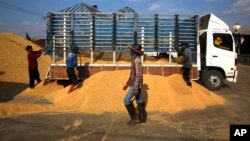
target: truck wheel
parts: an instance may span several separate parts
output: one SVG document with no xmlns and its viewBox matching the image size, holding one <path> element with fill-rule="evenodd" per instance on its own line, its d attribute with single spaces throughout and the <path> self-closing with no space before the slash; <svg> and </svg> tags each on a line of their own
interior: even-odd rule
<svg viewBox="0 0 250 141">
<path fill-rule="evenodd" d="M 224 79 L 222 74 L 220 74 L 222 73 L 216 70 L 210 70 L 206 72 L 205 72 L 203 79 L 202 78 L 203 83 L 205 86 L 206 87 L 210 90 L 219 90 L 220 88 L 224 83 Z"/>
</svg>

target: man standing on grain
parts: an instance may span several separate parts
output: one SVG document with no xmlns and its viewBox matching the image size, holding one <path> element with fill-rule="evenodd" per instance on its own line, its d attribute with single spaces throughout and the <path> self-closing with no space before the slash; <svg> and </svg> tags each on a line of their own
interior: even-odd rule
<svg viewBox="0 0 250 141">
<path fill-rule="evenodd" d="M 41 55 L 44 49 L 44 48 L 38 51 L 33 51 L 32 46 L 28 45 L 26 48 L 26 49 L 28 52 L 27 56 L 28 60 L 29 76 L 29 86 L 32 90 L 35 87 L 34 82 L 36 79 L 39 84 L 41 82 L 40 75 L 38 70 L 38 66 L 37 57 L 38 59 Z"/>
<path fill-rule="evenodd" d="M 74 47 L 70 47 L 69 50 L 66 61 L 66 69 L 70 84 L 70 88 L 68 92 L 69 93 L 73 91 L 78 83 L 78 81 L 75 71 L 75 67 L 77 67 L 77 59 L 78 47 L 76 46 L 72 46 Z"/>
<path fill-rule="evenodd" d="M 146 118 L 145 105 L 144 101 L 142 99 L 142 95 L 141 91 L 143 82 L 143 75 L 142 64 L 140 56 L 143 55 L 143 52 L 141 51 L 142 47 L 140 44 L 135 44 L 133 45 L 128 45 L 128 47 L 130 50 L 130 54 L 132 58 L 131 61 L 131 67 L 130 76 L 126 84 L 124 85 L 123 90 L 126 90 L 130 85 L 130 88 L 124 99 L 124 103 L 131 119 L 127 124 L 131 126 L 132 126 L 139 122 L 139 123 L 146 122 Z M 137 102 L 138 108 L 138 117 L 133 103 L 134 102 L 130 100 L 135 96 Z"/>
<path fill-rule="evenodd" d="M 192 86 L 192 84 L 190 80 L 190 71 L 192 67 L 192 52 L 190 48 L 189 47 L 188 43 L 183 43 L 181 44 L 182 50 L 183 60 L 182 64 L 183 64 L 182 68 L 183 74 L 183 78 L 187 84 L 188 86 Z"/>
</svg>

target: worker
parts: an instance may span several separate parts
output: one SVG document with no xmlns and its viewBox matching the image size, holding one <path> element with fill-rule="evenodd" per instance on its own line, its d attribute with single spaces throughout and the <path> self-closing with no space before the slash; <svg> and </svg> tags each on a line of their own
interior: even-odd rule
<svg viewBox="0 0 250 141">
<path fill-rule="evenodd" d="M 28 60 L 29 78 L 29 86 L 32 90 L 35 86 L 34 84 L 35 80 L 39 83 L 41 82 L 40 75 L 38 69 L 38 65 L 37 58 L 39 58 L 44 50 L 44 48 L 41 49 L 37 51 L 33 51 L 33 50 L 32 46 L 28 45 L 27 47 L 26 45 L 26 51 L 28 52 L 27 56 Z"/>
<path fill-rule="evenodd" d="M 69 93 L 73 91 L 77 85 L 78 84 L 78 80 L 75 72 L 75 67 L 77 67 L 77 59 L 78 47 L 76 46 L 72 47 L 70 47 L 68 53 L 66 61 L 66 69 L 68 77 L 70 84 L 70 88 L 68 92 Z"/>
<path fill-rule="evenodd" d="M 218 36 L 218 37 L 215 38 L 214 42 L 214 46 L 219 47 L 221 46 L 222 42 L 222 38 Z"/>
<path fill-rule="evenodd" d="M 190 71 L 192 67 L 192 52 L 190 48 L 189 47 L 188 43 L 183 43 L 181 44 L 183 59 L 182 63 L 183 67 L 182 65 L 183 79 L 184 79 L 188 86 L 192 86 L 192 84 L 190 80 Z"/>
<path fill-rule="evenodd" d="M 217 36 L 214 41 L 214 46 L 222 49 L 229 50 L 229 48 L 222 45 L 222 40 L 223 42 L 222 37 L 218 36 Z"/>
<path fill-rule="evenodd" d="M 131 45 L 128 45 L 129 50 L 130 48 L 131 61 L 131 65 L 130 76 L 126 84 L 124 85 L 123 90 L 126 90 L 130 85 L 130 88 L 126 95 L 124 99 L 124 103 L 127 110 L 129 114 L 131 120 L 127 123 L 127 125 L 132 126 L 136 124 L 137 123 L 145 123 L 146 121 L 145 103 L 144 102 L 142 98 L 142 93 L 143 75 L 142 64 L 140 56 L 143 55 L 143 52 L 141 51 L 142 47 L 140 44 L 135 44 Z M 132 100 L 131 100 L 134 96 L 136 100 L 138 107 L 138 116 L 136 111 Z"/>
</svg>

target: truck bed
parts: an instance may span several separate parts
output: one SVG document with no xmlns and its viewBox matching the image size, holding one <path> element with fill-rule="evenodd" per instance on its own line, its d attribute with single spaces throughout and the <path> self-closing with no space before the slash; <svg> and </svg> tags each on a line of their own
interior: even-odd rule
<svg viewBox="0 0 250 141">
<path fill-rule="evenodd" d="M 89 77 L 90 76 L 102 71 L 111 71 L 126 70 L 130 70 L 130 64 L 78 64 L 78 66 L 75 70 L 78 78 L 79 80 L 83 80 Z M 183 73 L 181 71 L 182 65 L 172 64 L 162 65 L 144 64 L 143 67 L 143 73 L 145 74 L 156 75 L 165 76 L 169 76 L 173 74 L 179 73 L 179 74 Z M 66 71 L 66 64 L 51 64 L 49 71 L 49 75 L 48 75 L 51 80 L 66 80 L 68 79 Z M 198 77 L 198 70 L 196 65 L 195 64 L 191 70 L 190 77 L 193 79 L 197 79 Z"/>
</svg>

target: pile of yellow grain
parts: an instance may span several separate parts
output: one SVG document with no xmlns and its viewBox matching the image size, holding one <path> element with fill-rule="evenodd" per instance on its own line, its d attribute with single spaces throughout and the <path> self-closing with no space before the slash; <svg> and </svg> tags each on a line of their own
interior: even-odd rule
<svg viewBox="0 0 250 141">
<path fill-rule="evenodd" d="M 12 33 L 0 33 L 0 63 L 1 61 L 0 69 L 0 73 L 1 73 L 0 77 L 0 81 L 10 82 L 27 83 L 28 83 L 29 79 L 28 74 L 28 67 L 27 52 L 25 49 L 26 46 L 29 45 L 33 46 L 33 50 L 38 50 L 42 48 L 33 43 L 18 35 L 16 35 Z M 41 77 L 43 80 L 51 62 L 50 57 L 46 55 L 42 55 L 38 60 L 39 68 L 39 70 Z"/>
<path fill-rule="evenodd" d="M 96 74 L 92 76 L 83 83 L 82 87 L 77 89 L 71 94 L 67 94 L 68 88 L 63 89 L 53 92 L 47 96 L 55 106 L 59 110 L 67 111 L 69 110 L 78 111 L 95 114 L 99 114 L 105 112 L 124 112 L 125 108 L 123 102 L 124 97 L 127 91 L 123 91 L 122 88 L 126 81 L 129 75 L 129 71 L 115 71 L 113 72 L 101 72 Z M 144 75 L 143 98 L 147 105 L 146 109 L 150 112 L 154 111 L 163 112 L 174 113 L 190 109 L 202 109 L 210 105 L 224 105 L 224 99 L 209 91 L 205 88 L 195 82 L 192 82 L 193 84 L 192 88 L 188 87 L 183 80 L 181 75 L 176 74 L 168 77 L 157 76 L 155 75 Z"/>
</svg>

